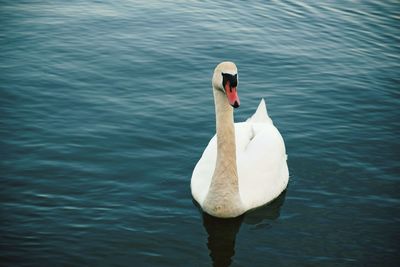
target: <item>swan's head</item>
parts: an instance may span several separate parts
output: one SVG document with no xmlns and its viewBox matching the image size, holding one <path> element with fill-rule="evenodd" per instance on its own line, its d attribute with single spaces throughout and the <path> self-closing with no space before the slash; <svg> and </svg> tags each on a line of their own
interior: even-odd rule
<svg viewBox="0 0 400 267">
<path fill-rule="evenodd" d="M 235 108 L 239 107 L 240 101 L 237 92 L 238 78 L 238 74 L 236 65 L 232 62 L 223 62 L 218 64 L 214 71 L 212 82 L 214 90 L 221 90 L 227 97 L 229 104 Z"/>
</svg>

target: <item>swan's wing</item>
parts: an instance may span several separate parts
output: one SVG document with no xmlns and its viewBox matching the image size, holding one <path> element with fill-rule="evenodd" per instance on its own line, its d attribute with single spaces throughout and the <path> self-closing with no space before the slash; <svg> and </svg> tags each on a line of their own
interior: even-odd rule
<svg viewBox="0 0 400 267">
<path fill-rule="evenodd" d="M 217 139 L 215 134 L 214 136 L 210 141 L 196 165 L 193 172 L 191 180 L 191 191 L 194 198 L 201 206 L 207 195 L 210 186 L 213 173 L 215 168 L 217 152 Z"/>
<path fill-rule="evenodd" d="M 199 204 L 203 203 L 207 195 L 210 186 L 213 173 L 215 168 L 217 153 L 217 138 L 215 134 L 214 136 L 210 141 L 199 160 L 194 169 L 191 180 L 191 188 L 192 194 L 194 198 Z M 235 123 L 236 149 L 237 157 L 241 152 L 241 151 L 245 150 L 250 141 L 253 136 L 251 125 L 245 122 Z"/>
<path fill-rule="evenodd" d="M 267 112 L 266 104 L 263 98 L 262 98 L 256 111 L 250 118 L 248 118 L 246 122 L 253 123 L 264 123 L 273 124 L 273 123 Z"/>
<path fill-rule="evenodd" d="M 238 151 L 237 160 L 238 167 L 239 185 L 240 193 L 243 204 L 249 209 L 257 207 L 273 200 L 286 188 L 289 176 L 287 164 L 286 160 L 287 158 L 284 141 L 278 130 L 274 125 L 268 114 L 264 99 L 261 99 L 260 103 L 256 111 L 246 122 L 247 126 L 250 130 L 251 137 L 248 140 L 244 150 Z"/>
<path fill-rule="evenodd" d="M 253 123 L 252 127 L 255 134 L 248 144 L 245 150 L 238 154 L 237 161 L 238 165 L 239 187 L 241 198 L 243 203 L 247 209 L 258 207 L 271 201 L 277 197 L 286 188 L 289 176 L 286 158 L 287 158 L 283 139 L 276 127 L 267 123 Z"/>
</svg>

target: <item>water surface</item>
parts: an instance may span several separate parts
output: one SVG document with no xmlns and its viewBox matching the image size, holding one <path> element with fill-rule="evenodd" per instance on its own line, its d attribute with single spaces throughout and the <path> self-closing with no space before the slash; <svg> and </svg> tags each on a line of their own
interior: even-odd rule
<svg viewBox="0 0 400 267">
<path fill-rule="evenodd" d="M 78 1 L 2 1 L 0 5 L 0 61 L 1 219 L 0 228 L 1 264 L 7 266 L 138 266 L 219 266 L 399 266 L 400 213 L 399 184 L 399 148 L 400 7 L 397 1 L 342 1 L 330 3 L 300 3 L 295 1 L 245 2 L 185 1 Z M 284 137 L 289 158 L 290 180 L 288 190 L 272 204 L 233 220 L 219 221 L 202 214 L 192 201 L 189 184 L 192 170 L 215 130 L 211 80 L 213 68 L 222 60 L 235 61 L 239 69 L 241 107 L 234 112 L 236 121 L 243 121 L 253 113 L 262 96 L 266 99 L 269 113 Z"/>
</svg>

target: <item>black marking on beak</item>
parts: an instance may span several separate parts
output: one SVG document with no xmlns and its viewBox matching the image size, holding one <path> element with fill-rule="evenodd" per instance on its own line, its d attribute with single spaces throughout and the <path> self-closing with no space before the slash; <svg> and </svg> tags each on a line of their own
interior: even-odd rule
<svg viewBox="0 0 400 267">
<path fill-rule="evenodd" d="M 226 73 L 222 73 L 223 79 L 222 85 L 225 90 L 226 83 L 229 81 L 230 88 L 230 92 L 232 92 L 232 88 L 235 87 L 237 87 L 237 74 L 234 75 Z"/>
</svg>

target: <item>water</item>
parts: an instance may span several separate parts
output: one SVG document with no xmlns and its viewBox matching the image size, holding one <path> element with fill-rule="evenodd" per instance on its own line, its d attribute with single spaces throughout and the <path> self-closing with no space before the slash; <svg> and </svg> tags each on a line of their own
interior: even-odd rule
<svg viewBox="0 0 400 267">
<path fill-rule="evenodd" d="M 399 150 L 400 4 L 396 1 L 365 1 L 321 3 L 286 1 L 217 3 L 212 1 L 2 1 L 0 7 L 0 59 L 1 221 L 0 226 L 1 266 L 202 266 L 273 266 L 399 266 L 400 211 L 399 186 Z M 284 137 L 289 157 L 290 180 L 288 190 L 271 204 L 237 219 L 222 221 L 203 215 L 192 201 L 189 184 L 192 170 L 215 130 L 214 111 L 210 82 L 213 69 L 221 60 L 233 60 L 239 67 L 241 107 L 235 111 L 235 119 L 242 122 L 253 113 L 261 97 L 266 99 L 270 115 Z"/>
</svg>

